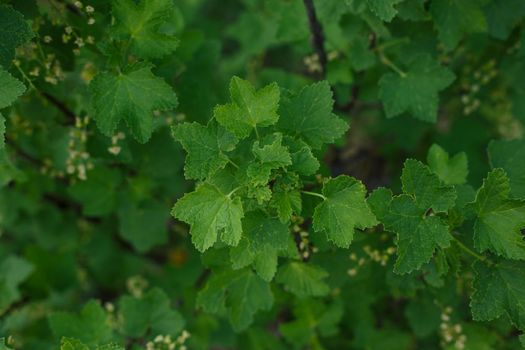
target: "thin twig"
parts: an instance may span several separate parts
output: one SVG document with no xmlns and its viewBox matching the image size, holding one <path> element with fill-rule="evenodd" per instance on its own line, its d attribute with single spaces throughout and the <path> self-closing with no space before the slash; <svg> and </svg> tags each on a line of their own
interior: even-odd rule
<svg viewBox="0 0 525 350">
<path fill-rule="evenodd" d="M 322 27 L 317 17 L 313 0 L 303 0 L 304 4 L 307 14 L 309 22 L 310 29 L 312 36 L 312 44 L 315 51 L 318 56 L 319 62 L 321 66 L 323 77 L 326 73 L 327 59 L 327 55 L 325 50 L 324 45 L 325 40 Z"/>
</svg>

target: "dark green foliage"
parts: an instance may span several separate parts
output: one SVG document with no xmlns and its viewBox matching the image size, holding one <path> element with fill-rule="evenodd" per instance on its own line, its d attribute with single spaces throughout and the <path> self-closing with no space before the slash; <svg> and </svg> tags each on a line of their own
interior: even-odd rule
<svg viewBox="0 0 525 350">
<path fill-rule="evenodd" d="M 524 345 L 525 319 L 525 102 L 525 2 L 521 0 L 25 0 L 0 0 L 0 350 L 247 349 L 517 349 Z"/>
</svg>

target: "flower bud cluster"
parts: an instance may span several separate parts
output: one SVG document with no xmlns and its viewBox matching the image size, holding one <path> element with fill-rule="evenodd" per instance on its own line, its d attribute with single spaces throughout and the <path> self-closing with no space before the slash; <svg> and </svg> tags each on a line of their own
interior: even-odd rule
<svg viewBox="0 0 525 350">
<path fill-rule="evenodd" d="M 107 320 L 108 324 L 111 328 L 116 329 L 119 327 L 119 319 L 117 313 L 116 314 L 116 309 L 114 304 L 110 302 L 106 302 L 105 304 L 104 302 L 104 309 L 106 310 L 107 314 Z"/>
<path fill-rule="evenodd" d="M 448 347 L 452 345 L 454 349 L 460 350 L 464 349 L 467 338 L 463 331 L 461 324 L 457 323 L 453 323 L 451 320 L 451 315 L 454 310 L 450 307 L 446 307 L 443 311 L 441 315 L 440 333 L 442 338 L 441 344 L 443 348 Z"/>
<path fill-rule="evenodd" d="M 112 146 L 108 147 L 108 152 L 116 156 L 121 153 L 121 147 L 118 142 L 125 139 L 125 134 L 122 132 L 118 132 L 118 133 L 112 136 L 111 139 L 111 145 Z"/>
<path fill-rule="evenodd" d="M 132 276 L 128 278 L 126 282 L 127 288 L 130 294 L 136 298 L 141 298 L 149 284 L 147 280 L 143 277 L 139 275 L 135 275 L 137 276 Z"/>
<path fill-rule="evenodd" d="M 183 330 L 177 339 L 173 340 L 170 335 L 157 335 L 153 341 L 149 341 L 146 345 L 146 350 L 188 350 L 185 344 L 186 340 L 190 337 L 190 333 L 186 330 Z"/>
<path fill-rule="evenodd" d="M 86 128 L 90 120 L 88 116 L 84 117 L 85 118 L 76 117 L 74 128 L 69 132 L 68 151 L 68 157 L 66 161 L 66 172 L 71 176 L 75 175 L 80 180 L 87 180 L 87 170 L 91 170 L 93 166 L 90 155 L 86 150 L 87 134 L 87 130 Z"/>
<path fill-rule="evenodd" d="M 308 72 L 311 73 L 322 72 L 322 67 L 319 60 L 319 56 L 316 54 L 311 54 L 313 55 L 306 56 L 303 61 L 306 67 Z"/>
<path fill-rule="evenodd" d="M 291 221 L 293 225 L 292 228 L 293 232 L 297 235 L 299 240 L 298 245 L 299 253 L 303 259 L 307 259 L 314 253 L 318 252 L 318 248 L 312 245 L 309 239 L 309 235 L 308 231 L 304 230 L 302 226 L 300 226 L 304 224 L 304 218 L 299 216 L 292 216 Z"/>
<path fill-rule="evenodd" d="M 363 247 L 364 256 L 359 256 L 355 253 L 351 253 L 348 258 L 353 262 L 355 266 L 347 270 L 347 274 L 351 277 L 356 276 L 360 268 L 369 262 L 374 262 L 380 264 L 381 266 L 385 266 L 392 255 L 396 252 L 396 248 L 392 246 L 388 247 L 384 250 L 374 249 L 367 245 Z"/>
<path fill-rule="evenodd" d="M 479 95 L 482 87 L 489 84 L 497 75 L 497 70 L 495 67 L 496 63 L 495 60 L 490 60 L 475 71 L 471 73 L 469 65 L 465 68 L 464 73 L 465 78 L 461 85 L 464 92 L 461 97 L 461 101 L 463 105 L 463 114 L 468 115 L 477 110 L 480 106 L 480 102 Z"/>
</svg>

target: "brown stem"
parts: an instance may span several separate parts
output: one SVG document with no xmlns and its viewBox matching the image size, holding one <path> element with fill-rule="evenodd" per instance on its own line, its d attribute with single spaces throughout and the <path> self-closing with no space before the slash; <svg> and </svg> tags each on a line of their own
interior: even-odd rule
<svg viewBox="0 0 525 350">
<path fill-rule="evenodd" d="M 313 0 L 303 0 L 304 4 L 307 14 L 309 22 L 310 29 L 312 36 L 312 44 L 314 49 L 318 56 L 322 71 L 323 77 L 326 73 L 327 59 L 327 55 L 325 50 L 324 45 L 325 40 L 322 27 L 317 17 Z"/>
</svg>

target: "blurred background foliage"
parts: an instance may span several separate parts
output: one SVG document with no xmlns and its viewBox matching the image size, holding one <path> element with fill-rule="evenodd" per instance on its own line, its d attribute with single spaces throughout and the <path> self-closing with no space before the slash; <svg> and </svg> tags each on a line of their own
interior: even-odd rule
<svg viewBox="0 0 525 350">
<path fill-rule="evenodd" d="M 429 147 L 436 142 L 451 154 L 466 152 L 469 165 L 468 182 L 477 188 L 491 165 L 486 148 L 492 139 L 521 140 L 525 116 L 525 33 L 522 25 L 525 8 L 523 0 L 456 0 L 448 13 L 438 11 L 444 0 L 389 0 L 385 10 L 374 0 L 313 0 L 323 37 L 321 47 L 312 45 L 312 33 L 303 0 L 177 0 L 170 20 L 163 24 L 162 31 L 175 34 L 179 41 L 176 51 L 152 60 L 154 74 L 169 84 L 177 94 L 178 106 L 175 110 L 154 112 L 154 131 L 148 143 L 138 143 L 122 124 L 111 138 L 103 134 L 94 123 L 89 83 L 97 73 L 113 68 L 123 57 L 122 48 L 113 43 L 112 0 L 16 0 L 3 2 L 22 14 L 35 35 L 17 47 L 14 63 L 1 64 L 27 86 L 27 92 L 3 113 L 6 126 L 6 145 L 0 166 L 0 283 L 0 332 L 14 349 L 56 349 L 62 336 L 77 338 L 89 346 L 112 340 L 138 350 L 156 339 L 155 348 L 162 349 L 158 335 L 171 335 L 178 349 L 368 349 L 518 349 L 517 337 L 505 316 L 490 323 L 473 323 L 468 308 L 468 286 L 473 276 L 457 271 L 459 277 L 441 278 L 430 267 L 422 274 L 394 275 L 388 255 L 392 237 L 357 238 L 349 251 L 331 251 L 312 236 L 310 244 L 321 247 L 310 259 L 330 272 L 326 282 L 331 293 L 321 298 L 298 298 L 285 291 L 281 285 L 272 284 L 275 301 L 272 310 L 258 313 L 251 328 L 236 334 L 228 322 L 195 308 L 196 295 L 210 275 L 208 267 L 223 258 L 209 253 L 202 258 L 189 241 L 187 228 L 168 215 L 173 202 L 193 186 L 183 178 L 184 152 L 171 136 L 169 127 L 182 121 L 207 122 L 215 105 L 228 100 L 228 81 L 235 74 L 260 87 L 275 81 L 280 87 L 296 91 L 311 82 L 327 78 L 334 92 L 335 113 L 350 123 L 350 130 L 337 146 L 321 150 L 323 175 L 349 174 L 363 181 L 370 190 L 380 186 L 400 187 L 399 176 L 405 158 L 425 159 Z M 394 67 L 410 70 L 413 58 L 422 53 L 452 70 L 456 79 L 440 93 L 436 123 L 415 118 L 407 112 L 388 119 L 378 94 L 378 81 Z M 4 26 L 0 41 L 11 35 Z"/>
</svg>

